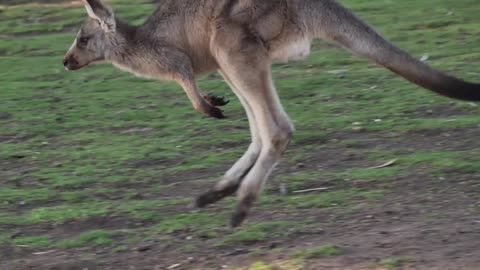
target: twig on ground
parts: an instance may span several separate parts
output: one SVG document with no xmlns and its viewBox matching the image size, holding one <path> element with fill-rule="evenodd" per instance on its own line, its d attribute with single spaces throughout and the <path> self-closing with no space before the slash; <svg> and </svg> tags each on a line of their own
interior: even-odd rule
<svg viewBox="0 0 480 270">
<path fill-rule="evenodd" d="M 377 169 L 389 167 L 394 165 L 398 160 L 399 159 L 395 159 L 393 160 L 392 160 L 388 162 L 378 166 L 370 167 L 370 169 Z"/>
<path fill-rule="evenodd" d="M 39 252 L 31 253 L 34 255 L 43 255 L 55 252 L 57 250 L 47 250 L 49 251 Z"/>
<path fill-rule="evenodd" d="M 323 191 L 331 189 L 331 187 L 322 187 L 318 188 L 314 188 L 302 190 L 293 191 L 293 193 L 299 194 L 300 193 L 305 193 L 319 191 Z"/>
</svg>

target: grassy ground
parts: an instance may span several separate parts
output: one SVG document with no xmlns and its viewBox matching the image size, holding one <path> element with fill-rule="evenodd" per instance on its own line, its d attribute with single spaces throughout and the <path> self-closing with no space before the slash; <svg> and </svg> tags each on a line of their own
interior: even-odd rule
<svg viewBox="0 0 480 270">
<path fill-rule="evenodd" d="M 456 269 L 469 269 L 479 262 L 478 240 L 480 146 L 479 137 L 480 109 L 477 104 L 450 100 L 427 92 L 362 59 L 322 42 L 315 43 L 312 54 L 306 61 L 274 66 L 274 75 L 280 96 L 297 129 L 293 142 L 248 222 L 240 230 L 229 230 L 226 225 L 234 200 L 229 199 L 205 210 L 193 212 L 186 207 L 193 197 L 210 186 L 242 154 L 249 142 L 247 122 L 239 103 L 217 74 L 202 79 L 200 85 L 205 91 L 228 97 L 232 101 L 225 109 L 228 120 L 212 120 L 195 113 L 178 85 L 140 79 L 119 71 L 107 64 L 93 66 L 78 72 L 64 72 L 61 61 L 86 13 L 79 2 L 10 5 L 8 0 L 0 9 L 0 269 L 22 269 L 29 266 L 45 269 L 55 266 L 66 269 L 89 266 L 107 269 L 129 265 L 150 269 L 178 264 L 177 268 L 217 269 L 222 266 L 258 269 L 322 269 L 321 265 L 349 269 L 376 269 L 408 267 L 426 269 L 450 265 Z M 427 56 L 429 64 L 470 80 L 479 81 L 480 7 L 476 0 L 420 0 L 390 1 L 344 0 L 346 4 L 395 43 L 418 57 Z M 118 16 L 138 24 L 156 7 L 150 1 L 111 0 Z M 324 192 L 296 193 L 292 191 L 327 186 Z M 370 168 L 394 159 L 398 160 L 392 167 L 379 169 Z M 278 190 L 284 184 L 290 192 L 284 197 Z"/>
</svg>

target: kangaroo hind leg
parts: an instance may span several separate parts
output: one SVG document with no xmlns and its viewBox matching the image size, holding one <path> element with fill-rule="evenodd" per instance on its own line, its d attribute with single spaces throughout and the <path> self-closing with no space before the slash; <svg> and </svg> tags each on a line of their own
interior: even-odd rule
<svg viewBox="0 0 480 270">
<path fill-rule="evenodd" d="M 253 42 L 249 44 L 241 44 L 243 48 L 235 53 L 230 50 L 221 50 L 218 57 L 220 66 L 225 75 L 244 98 L 251 110 L 254 119 L 258 128 L 258 132 L 261 142 L 261 147 L 259 155 L 255 162 L 243 179 L 238 190 L 237 194 L 239 201 L 231 219 L 232 228 L 238 226 L 243 222 L 255 200 L 259 197 L 264 184 L 273 169 L 280 159 L 290 140 L 294 129 L 279 100 L 271 78 L 270 64 L 270 60 L 262 44 Z"/>
<path fill-rule="evenodd" d="M 239 187 L 242 180 L 252 168 L 260 153 L 261 147 L 261 141 L 258 132 L 258 128 L 251 109 L 250 106 L 243 96 L 241 92 L 236 89 L 229 78 L 224 73 L 220 71 L 225 80 L 229 85 L 232 90 L 237 96 L 244 108 L 248 118 L 251 132 L 252 141 L 248 149 L 244 154 L 225 174 L 222 180 L 215 185 L 212 189 L 201 195 L 196 199 L 195 204 L 198 207 L 203 207 L 222 199 L 235 193 Z"/>
</svg>

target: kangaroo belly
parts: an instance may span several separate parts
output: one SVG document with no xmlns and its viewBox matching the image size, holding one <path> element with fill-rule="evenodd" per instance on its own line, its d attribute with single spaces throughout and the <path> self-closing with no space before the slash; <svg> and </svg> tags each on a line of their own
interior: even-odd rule
<svg viewBox="0 0 480 270">
<path fill-rule="evenodd" d="M 309 55 L 311 47 L 311 40 L 307 38 L 303 38 L 287 42 L 283 43 L 285 44 L 280 44 L 271 48 L 270 52 L 270 56 L 273 61 L 278 62 L 287 62 L 290 60 L 299 60 L 303 59 Z"/>
</svg>

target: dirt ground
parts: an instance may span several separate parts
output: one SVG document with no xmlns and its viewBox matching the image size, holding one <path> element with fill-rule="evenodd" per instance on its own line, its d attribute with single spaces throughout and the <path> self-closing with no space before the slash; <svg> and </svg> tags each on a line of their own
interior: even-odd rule
<svg viewBox="0 0 480 270">
<path fill-rule="evenodd" d="M 359 211 L 339 215 L 328 209 L 302 209 L 293 211 L 286 209 L 254 209 L 250 221 L 277 220 L 303 221 L 306 217 L 314 218 L 318 225 L 316 229 L 306 230 L 291 228 L 291 232 L 267 243 L 255 243 L 225 249 L 206 245 L 203 250 L 186 253 L 178 249 L 175 242 L 152 241 L 125 253 L 115 253 L 106 248 L 83 248 L 33 255 L 28 248 L 15 247 L 1 250 L 8 263 L 0 263 L 0 269 L 47 269 L 51 270 L 98 269 L 218 269 L 234 267 L 245 267 L 259 260 L 273 262 L 285 260 L 285 252 L 263 255 L 251 254 L 257 248 L 272 249 L 279 248 L 293 252 L 300 249 L 328 242 L 340 246 L 346 251 L 345 255 L 331 259 L 308 260 L 301 269 L 383 269 L 374 263 L 389 257 L 407 257 L 411 259 L 399 269 L 475 270 L 480 268 L 480 216 L 478 211 L 480 206 L 479 174 L 453 171 L 448 172 L 448 178 L 439 179 L 423 175 L 420 171 L 406 177 L 398 177 L 392 181 L 391 191 L 375 207 L 361 208 L 362 202 L 358 202 Z M 480 147 L 480 142 L 473 140 L 480 136 L 478 127 L 453 131 L 415 132 L 406 137 L 385 139 L 383 134 L 371 133 L 331 134 L 331 138 L 353 137 L 362 143 L 356 147 L 367 147 L 381 143 L 407 151 L 415 151 L 422 148 L 444 148 L 456 151 L 466 147 Z M 362 156 L 344 156 L 345 149 L 332 149 L 325 152 L 314 153 L 301 165 L 307 168 L 322 164 L 328 167 L 347 167 L 362 164 Z M 131 221 L 100 218 L 85 221 L 81 224 L 69 223 L 51 229 L 61 234 L 63 230 L 84 230 L 89 227 L 96 228 L 130 228 L 143 225 Z M 185 180 L 200 178 L 211 172 L 194 171 L 172 178 L 172 182 L 193 183 L 175 186 L 167 192 L 172 196 L 194 196 L 199 185 Z M 346 183 L 319 182 L 318 185 L 346 185 L 354 187 L 376 187 L 377 183 L 360 182 Z M 299 169 L 290 164 L 281 164 L 275 173 L 279 174 Z M 223 207 L 220 203 L 204 211 L 214 211 Z M 172 209 L 170 213 L 191 211 L 186 208 Z M 179 239 L 188 236 L 186 232 L 174 232 Z M 272 185 L 278 184 L 273 180 Z"/>
<path fill-rule="evenodd" d="M 328 187 L 332 190 L 356 189 L 367 190 L 385 190 L 383 197 L 372 201 L 358 197 L 350 207 L 304 208 L 283 207 L 274 203 L 256 205 L 248 218 L 247 224 L 271 221 L 284 221 L 294 225 L 309 219 L 315 226 L 287 228 L 266 240 L 250 241 L 228 246 L 215 245 L 205 237 L 192 238 L 195 228 L 187 228 L 168 232 L 168 239 L 157 235 L 141 242 L 124 243 L 125 239 L 113 239 L 125 245 L 126 250 L 119 252 L 109 245 L 90 245 L 72 248 L 36 248 L 25 245 L 0 245 L 0 270 L 136 270 L 171 269 L 180 270 L 241 269 L 264 270 L 384 270 L 388 269 L 443 270 L 480 270 L 480 171 L 444 167 L 440 177 L 427 170 L 433 165 L 424 162 L 385 181 L 374 181 L 350 179 L 312 179 L 305 188 Z M 279 186 L 283 183 L 275 176 L 290 175 L 297 172 L 321 170 L 326 172 L 370 167 L 378 165 L 361 155 L 364 150 L 382 148 L 406 155 L 422 151 L 462 151 L 480 148 L 480 125 L 466 128 L 420 130 L 393 133 L 356 130 L 328 130 L 329 134 L 321 139 L 293 143 L 283 162 L 278 165 L 264 193 L 278 195 Z M 155 180 L 165 188 L 152 190 L 152 181 L 139 182 L 93 183 L 94 188 L 108 187 L 117 190 L 136 190 L 135 199 L 178 198 L 193 198 L 209 187 L 211 182 L 201 181 L 219 175 L 232 165 L 225 163 L 209 169 L 193 169 L 159 176 Z M 113 230 L 126 230 L 146 228 L 155 224 L 151 221 L 118 215 L 108 215 L 83 219 L 73 219 L 59 225 L 43 222 L 19 225 L 1 225 L 0 229 L 20 235 L 40 235 L 46 232 L 54 239 L 68 239 L 83 232 L 100 229 Z M 432 104 L 406 112 L 412 118 L 446 118 L 472 114 L 455 106 L 444 105 L 436 107 Z M 158 211 L 158 215 L 169 216 L 185 213 L 231 211 L 229 202 L 220 202 L 203 210 L 190 209 L 187 204 L 162 206 Z M 296 259 L 292 254 L 309 248 L 321 246 L 326 243 L 341 247 L 343 254 L 335 257 Z M 0 161 L 0 169 L 6 168 L 6 175 L 25 175 L 37 169 L 26 161 L 24 156 L 20 155 Z M 122 165 L 139 170 L 153 166 L 180 167 L 182 159 L 151 159 L 140 157 Z M 43 184 L 35 178 L 24 177 L 19 185 L 16 181 L 0 183 L 0 187 L 16 185 L 20 188 L 38 187 Z M 289 155 L 305 145 L 325 145 L 321 150 L 309 150 L 302 154 L 301 163 Z M 8 211 L 20 215 L 37 205 L 8 205 Z M 114 203 L 125 202 L 121 194 L 100 194 L 102 200 Z M 121 127 L 113 131 L 125 134 L 149 133 L 147 129 Z M 27 142 L 29 137 L 0 135 L 0 142 Z M 225 227 L 214 230 L 221 235 L 243 230 L 227 228 L 225 219 Z M 247 138 L 233 145 L 222 145 L 233 148 L 249 144 Z M 16 1 L 6 0 L 0 4 L 27 3 L 32 1 L 26 0 Z M 45 5 L 66 2 L 59 0 L 37 1 Z M 54 206 L 63 199 L 47 201 L 41 206 Z M 381 263 L 390 258 L 396 258 L 403 263 Z M 186 249 L 189 240 L 202 247 Z M 0 120 L 14 117 L 0 112 Z M 26 32 L 10 36 L 34 35 L 38 33 Z M 195 135 L 207 141 L 209 133 Z M 61 186 L 58 191 L 76 191 Z M 356 113 L 343 108 L 339 113 Z M 232 126 L 225 133 L 238 131 Z M 472 58 L 473 67 L 478 62 L 478 58 Z M 54 141 L 43 147 L 54 147 Z M 324 102 L 335 102 L 334 98 L 329 99 Z M 203 149 L 194 149 L 191 155 Z M 348 141 L 353 144 L 338 143 Z"/>
</svg>

